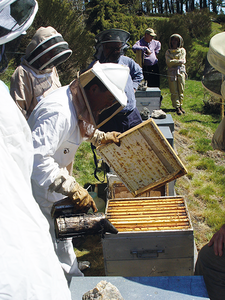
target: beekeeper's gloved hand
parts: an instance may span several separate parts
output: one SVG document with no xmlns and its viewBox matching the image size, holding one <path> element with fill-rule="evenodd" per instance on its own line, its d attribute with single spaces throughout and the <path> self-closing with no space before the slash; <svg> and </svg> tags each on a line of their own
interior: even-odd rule
<svg viewBox="0 0 225 300">
<path fill-rule="evenodd" d="M 119 145 L 120 141 L 118 138 L 118 137 L 121 133 L 115 131 L 109 132 L 106 133 L 97 129 L 96 129 L 93 135 L 89 140 L 92 144 L 96 147 L 102 144 L 106 144 L 108 143 L 113 142 L 118 145 Z"/>
<path fill-rule="evenodd" d="M 115 144 L 119 144 L 120 140 L 119 142 L 118 136 L 121 134 L 119 132 L 113 131 L 111 132 L 109 132 L 105 133 L 101 141 L 101 144 L 106 144 L 112 142 L 117 143 Z"/>
<path fill-rule="evenodd" d="M 74 206 L 75 210 L 79 210 L 81 212 L 87 212 L 91 207 L 93 210 L 93 212 L 97 212 L 98 210 L 95 203 L 93 199 L 85 189 L 77 183 L 73 186 L 73 187 L 68 195 L 74 202 Z"/>
<path fill-rule="evenodd" d="M 74 203 L 74 207 L 75 211 L 83 212 L 86 213 L 91 207 L 93 210 L 93 212 L 97 212 L 97 208 L 95 203 L 93 199 L 85 189 L 77 183 L 73 177 L 69 175 L 67 170 L 61 169 L 53 183 L 49 186 L 49 191 L 51 192 L 55 192 L 60 193 L 72 199 Z"/>
</svg>

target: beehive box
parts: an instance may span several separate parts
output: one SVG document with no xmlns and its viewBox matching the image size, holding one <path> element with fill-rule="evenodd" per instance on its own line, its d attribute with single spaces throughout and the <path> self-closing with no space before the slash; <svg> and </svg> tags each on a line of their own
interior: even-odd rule
<svg viewBox="0 0 225 300">
<path fill-rule="evenodd" d="M 155 122 L 158 126 L 160 130 L 161 126 L 167 126 L 169 127 L 172 134 L 173 136 L 174 134 L 174 122 L 172 117 L 171 114 L 167 114 L 165 119 L 154 119 Z"/>
<path fill-rule="evenodd" d="M 119 177 L 123 183 L 132 194 L 134 196 L 140 195 L 146 191 L 166 184 L 187 173 L 186 169 L 181 161 L 152 118 L 119 135 L 120 146 L 118 146 L 114 143 L 98 146 L 97 151 L 102 158 L 115 172 Z"/>
<path fill-rule="evenodd" d="M 125 186 L 123 183 L 116 183 L 114 184 L 113 184 L 112 188 L 108 190 L 108 199 L 115 199 L 124 198 L 133 198 L 133 196 Z M 147 191 L 140 195 L 142 197 L 158 197 L 165 196 L 169 195 L 169 188 L 168 184 L 165 184 L 165 185 L 158 187 L 152 190 Z"/>
<path fill-rule="evenodd" d="M 122 198 L 132 198 L 133 196 L 126 187 L 121 181 L 119 177 L 116 174 L 112 173 L 107 173 L 107 199 Z M 169 196 L 169 187 L 168 183 L 166 184 L 151 190 L 149 190 L 145 192 L 140 195 L 142 197 L 156 197 L 165 196 Z"/>
<path fill-rule="evenodd" d="M 108 201 L 106 209 L 106 216 L 119 232 L 117 235 L 109 234 L 105 234 L 102 240 L 105 269 L 106 275 L 111 276 L 184 276 L 193 275 L 194 261 L 194 243 L 193 230 L 189 215 L 184 198 L 179 196 L 173 197 L 148 197 L 112 199 Z"/>
<path fill-rule="evenodd" d="M 146 108 L 150 111 L 150 115 L 151 114 L 153 110 L 157 110 L 160 109 L 161 103 L 161 92 L 159 88 L 155 87 L 150 88 L 148 87 L 146 91 L 143 91 L 137 90 L 135 94 L 136 100 L 136 105 L 140 113 L 144 108 Z"/>
</svg>

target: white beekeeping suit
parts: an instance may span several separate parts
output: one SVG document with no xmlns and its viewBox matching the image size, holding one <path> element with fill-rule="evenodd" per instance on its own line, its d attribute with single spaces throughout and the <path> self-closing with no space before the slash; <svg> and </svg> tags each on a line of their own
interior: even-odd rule
<svg viewBox="0 0 225 300">
<path fill-rule="evenodd" d="M 0 216 L 0 300 L 10 299 L 23 300 L 52 300 L 71 299 L 71 295 L 64 275 L 54 250 L 49 232 L 49 226 L 38 205 L 33 197 L 30 180 L 33 164 L 33 147 L 30 129 L 25 119 L 10 95 L 8 89 L 4 83 L 0 80 L 0 102 L 1 106 L 0 115 Z M 8 35 L 4 33 L 0 37 L 0 48 L 5 42 L 10 43 L 11 40 L 17 37 L 30 26 L 37 11 L 37 2 L 32 0 L 24 1 L 7 0 L 0 3 L 0 24 L 7 26 Z M 13 4 L 13 11 L 21 11 L 21 5 L 24 6 L 22 10 L 26 17 L 24 22 L 20 26 L 16 25 L 16 21 L 10 14 L 11 9 L 10 4 Z M 6 22 L 10 18 L 10 22 Z"/>
<path fill-rule="evenodd" d="M 224 75 L 222 77 L 223 81 L 221 84 L 221 92 L 222 100 L 224 103 L 225 95 L 225 80 L 224 82 L 225 74 L 225 50 L 224 46 L 225 38 L 225 32 L 220 32 L 222 33 L 217 34 L 211 38 L 210 43 L 209 50 L 207 54 L 207 57 L 210 64 L 218 71 Z M 217 129 L 214 134 L 212 140 L 212 144 L 213 148 L 224 152 L 225 150 L 225 117 L 223 117 L 223 118 Z"/>
<path fill-rule="evenodd" d="M 81 208 L 82 202 L 82 209 L 92 206 L 94 212 L 95 207 L 93 199 L 89 196 L 88 192 L 81 187 L 69 173 L 67 169 L 73 160 L 76 152 L 79 146 L 84 139 L 88 139 L 96 146 L 100 143 L 114 140 L 113 132 L 105 133 L 94 128 L 102 125 L 98 123 L 99 112 L 109 107 L 115 107 L 115 113 L 122 109 L 127 103 L 127 98 L 124 92 L 129 73 L 129 68 L 118 64 L 107 63 L 103 64 L 97 62 L 91 69 L 81 75 L 78 79 L 74 80 L 70 85 L 59 88 L 47 96 L 44 101 L 39 102 L 28 119 L 28 123 L 31 128 L 35 153 L 34 158 L 34 165 L 32 179 L 33 194 L 43 213 L 46 217 L 50 225 L 50 230 L 55 249 L 69 283 L 73 276 L 83 275 L 78 268 L 76 258 L 71 239 L 65 239 L 61 242 L 56 240 L 54 228 L 54 221 L 51 216 L 52 204 L 70 195 L 72 199 L 76 201 L 77 209 Z M 98 86 L 103 86 L 101 90 Z"/>
</svg>

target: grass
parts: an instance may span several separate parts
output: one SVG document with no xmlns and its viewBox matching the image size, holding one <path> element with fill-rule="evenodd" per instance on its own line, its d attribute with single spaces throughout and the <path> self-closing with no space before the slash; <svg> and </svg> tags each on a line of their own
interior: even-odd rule
<svg viewBox="0 0 225 300">
<path fill-rule="evenodd" d="M 91 147 L 90 143 L 84 141 L 80 146 L 75 156 L 73 174 L 77 181 L 78 182 L 83 186 L 87 186 L 90 184 L 95 184 L 100 182 L 95 178 L 94 174 L 95 168 L 94 156 Z M 97 155 L 96 155 L 98 160 L 97 173 L 99 180 L 104 182 L 104 174 L 103 165 L 101 158 Z"/>
<path fill-rule="evenodd" d="M 83 271 L 86 277 L 87 276 L 105 276 L 104 263 L 103 253 L 101 241 L 101 236 L 97 235 L 93 236 L 89 236 L 78 239 L 73 239 L 74 247 L 78 262 L 79 261 L 83 261 L 88 260 L 91 264 L 90 268 Z"/>
<path fill-rule="evenodd" d="M 203 245 L 224 222 L 225 210 L 225 179 L 224 175 L 225 169 L 225 155 L 221 152 L 214 150 L 211 145 L 211 140 L 213 135 L 221 120 L 221 113 L 218 108 L 217 113 L 211 114 L 207 109 L 206 103 L 210 100 L 210 95 L 206 93 L 200 82 L 191 80 L 186 81 L 184 104 L 183 106 L 187 114 L 178 117 L 173 110 L 171 104 L 169 92 L 168 88 L 161 88 L 163 96 L 162 109 L 172 114 L 175 124 L 175 144 L 178 154 L 188 170 L 188 174 L 182 178 L 177 180 L 175 188 L 178 194 L 185 194 L 190 212 L 194 229 L 194 233 L 195 239 L 198 249 Z M 185 140 L 181 144 L 180 140 Z"/>
</svg>

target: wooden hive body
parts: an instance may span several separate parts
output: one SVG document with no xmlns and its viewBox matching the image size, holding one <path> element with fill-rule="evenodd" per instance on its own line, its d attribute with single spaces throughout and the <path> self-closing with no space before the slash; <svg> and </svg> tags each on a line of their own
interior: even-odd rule
<svg viewBox="0 0 225 300">
<path fill-rule="evenodd" d="M 136 95 L 136 105 L 138 109 L 140 112 L 145 108 L 146 108 L 150 111 L 150 115 L 151 114 L 153 110 L 157 110 L 160 109 L 161 101 L 161 92 L 159 88 L 155 87 L 152 88 L 148 87 L 146 91 L 143 91 L 137 90 Z"/>
<path fill-rule="evenodd" d="M 110 199 L 107 204 L 106 211 L 107 217 L 110 221 L 119 231 L 118 235 L 106 234 L 102 240 L 106 275 L 111 276 L 182 276 L 193 275 L 194 261 L 194 243 L 193 230 L 188 211 L 183 197 L 177 196 L 173 197 L 149 197 Z"/>
</svg>

